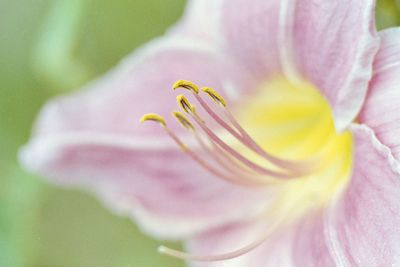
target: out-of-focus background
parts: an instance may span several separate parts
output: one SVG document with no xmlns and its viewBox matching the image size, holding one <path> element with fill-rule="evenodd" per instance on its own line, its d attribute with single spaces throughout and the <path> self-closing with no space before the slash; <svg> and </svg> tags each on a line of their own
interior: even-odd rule
<svg viewBox="0 0 400 267">
<path fill-rule="evenodd" d="M 93 198 L 81 192 L 52 187 L 21 169 L 17 161 L 17 149 L 27 141 L 33 121 L 42 104 L 52 96 L 74 90 L 89 80 L 105 72 L 136 47 L 161 34 L 180 17 L 186 0 L 0 0 L 0 267 L 11 267 L 29 266 L 46 267 L 88 266 L 175 267 L 183 266 L 183 262 L 158 255 L 156 251 L 159 241 L 152 240 L 140 233 L 134 223 L 125 218 L 118 218 L 105 209 Z M 380 29 L 400 24 L 400 0 L 378 0 L 377 22 Z"/>
</svg>

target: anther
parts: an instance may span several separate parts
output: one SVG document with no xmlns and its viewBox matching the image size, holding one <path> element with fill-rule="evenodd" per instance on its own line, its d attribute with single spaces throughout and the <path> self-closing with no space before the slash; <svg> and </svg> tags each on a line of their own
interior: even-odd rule
<svg viewBox="0 0 400 267">
<path fill-rule="evenodd" d="M 194 126 L 192 124 L 182 113 L 175 111 L 173 111 L 173 115 L 181 125 L 182 125 L 187 129 L 194 130 Z"/>
<path fill-rule="evenodd" d="M 189 113 L 193 112 L 193 107 L 189 102 L 186 97 L 182 95 L 178 95 L 176 98 L 179 105 L 182 109 L 183 110 L 187 113 Z"/>
<path fill-rule="evenodd" d="M 165 127 L 166 125 L 166 123 L 163 117 L 157 114 L 152 113 L 148 113 L 148 114 L 143 115 L 140 120 L 141 124 L 142 123 L 146 121 L 154 121 L 159 123 L 163 126 Z"/>
<path fill-rule="evenodd" d="M 178 88 L 184 88 L 191 91 L 195 92 L 197 95 L 199 92 L 198 86 L 191 82 L 186 80 L 178 80 L 173 84 L 173 88 L 174 90 Z"/>
<path fill-rule="evenodd" d="M 215 90 L 209 87 L 204 87 L 203 86 L 202 91 L 206 93 L 210 96 L 212 100 L 218 104 L 223 105 L 221 106 L 226 107 L 226 102 L 223 97 L 218 94 Z"/>
</svg>

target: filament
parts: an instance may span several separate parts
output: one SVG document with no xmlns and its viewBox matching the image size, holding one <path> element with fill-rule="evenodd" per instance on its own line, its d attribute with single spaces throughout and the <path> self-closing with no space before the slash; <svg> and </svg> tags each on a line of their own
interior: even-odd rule
<svg viewBox="0 0 400 267">
<path fill-rule="evenodd" d="M 202 159 L 199 155 L 194 152 L 176 135 L 169 129 L 165 122 L 164 118 L 157 114 L 150 113 L 152 114 L 147 114 L 142 117 L 140 121 L 142 122 L 149 121 L 154 121 L 159 123 L 162 127 L 166 133 L 178 146 L 182 151 L 188 155 L 197 163 L 210 173 L 220 178 L 225 181 L 236 184 L 244 186 L 257 186 L 266 185 L 268 181 L 258 181 L 247 179 L 235 179 L 235 175 L 228 175 L 222 172 Z"/>
<path fill-rule="evenodd" d="M 230 112 L 228 108 L 224 99 L 212 89 L 208 87 L 203 87 L 202 91 L 207 93 L 214 101 L 224 108 L 225 114 L 234 127 L 239 131 L 239 133 L 236 131 L 210 108 L 210 107 L 201 97 L 198 93 L 198 89 L 191 90 L 193 94 L 196 99 L 204 109 L 219 125 L 225 129 L 244 145 L 262 157 L 274 164 L 278 166 L 298 173 L 300 172 L 305 174 L 315 170 L 315 163 L 318 161 L 313 161 L 309 162 L 305 161 L 292 161 L 280 158 L 268 153 L 258 145 L 240 125 L 233 116 Z M 185 86 L 184 88 L 187 89 L 191 87 Z"/>
<path fill-rule="evenodd" d="M 159 122 L 167 134 L 178 146 L 196 162 L 209 172 L 218 177 L 228 182 L 249 185 L 264 185 L 271 184 L 274 179 L 290 179 L 302 177 L 307 173 L 299 162 L 286 161 L 273 156 L 263 150 L 248 134 L 240 125 L 228 110 L 226 100 L 210 87 L 203 87 L 200 91 L 196 85 L 190 81 L 180 80 L 173 84 L 173 89 L 183 88 L 192 92 L 195 98 L 205 110 L 208 115 L 224 129 L 239 141 L 247 148 L 263 157 L 272 168 L 261 165 L 243 155 L 222 139 L 209 128 L 204 120 L 197 112 L 195 107 L 182 95 L 178 95 L 176 99 L 178 104 L 185 113 L 189 114 L 202 131 L 198 132 L 190 120 L 185 117 L 182 113 L 175 111 L 172 114 L 180 124 L 190 132 L 197 142 L 200 148 L 202 153 L 209 156 L 205 158 L 192 150 L 167 126 L 163 117 L 153 113 L 144 115 L 141 120 L 142 122 L 149 120 Z M 205 93 L 218 105 L 224 110 L 225 114 L 228 119 L 229 123 L 216 114 L 212 108 L 201 98 L 200 93 Z M 204 138 L 208 139 L 210 146 L 205 143 Z"/>
<path fill-rule="evenodd" d="M 282 223 L 285 217 L 283 215 L 280 219 L 275 221 L 273 225 L 269 226 L 267 230 L 262 234 L 257 239 L 250 243 L 244 246 L 232 251 L 224 253 L 211 255 L 200 255 L 192 254 L 182 251 L 173 249 L 163 246 L 158 247 L 158 252 L 165 255 L 184 260 L 206 262 L 210 262 L 223 261 L 233 259 L 241 256 L 249 252 L 258 247 L 267 241 L 270 237 L 273 232 L 277 230 L 278 226 L 282 225 Z"/>
<path fill-rule="evenodd" d="M 253 170 L 245 168 L 244 166 L 239 164 L 237 161 L 224 151 L 219 148 L 215 143 L 210 141 L 212 148 L 209 147 L 197 131 L 193 131 L 194 136 L 202 149 L 216 161 L 225 171 L 229 172 L 232 177 L 239 177 L 239 180 L 245 180 L 251 183 L 247 185 L 270 185 L 275 184 L 278 182 L 266 178 L 254 172 Z M 238 179 L 232 178 L 236 180 Z"/>
<path fill-rule="evenodd" d="M 243 156 L 234 149 L 227 144 L 220 138 L 215 134 L 214 134 L 212 130 L 208 128 L 204 122 L 197 113 L 193 113 L 192 116 L 196 122 L 204 131 L 210 138 L 213 141 L 222 148 L 228 153 L 241 162 L 246 165 L 250 168 L 262 174 L 277 178 L 294 178 L 299 176 L 299 174 L 293 174 L 283 173 L 267 169 L 251 161 Z"/>
</svg>

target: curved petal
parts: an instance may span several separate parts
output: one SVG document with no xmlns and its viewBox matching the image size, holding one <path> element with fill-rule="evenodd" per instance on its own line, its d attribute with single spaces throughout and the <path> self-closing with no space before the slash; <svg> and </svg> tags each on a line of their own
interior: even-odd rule
<svg viewBox="0 0 400 267">
<path fill-rule="evenodd" d="M 400 187 L 400 167 L 395 161 L 388 148 L 381 144 L 374 135 L 371 129 L 364 126 L 352 125 L 351 130 L 355 140 L 353 174 L 345 190 L 337 195 L 323 213 L 315 213 L 304 220 L 299 224 L 293 239 L 294 262 L 299 266 L 340 266 L 349 267 L 378 266 L 398 266 L 400 262 L 400 248 L 397 243 L 400 238 Z"/>
<path fill-rule="evenodd" d="M 262 267 L 277 266 L 288 267 L 292 266 L 301 267 L 329 267 L 340 266 L 349 267 L 378 266 L 398 266 L 400 262 L 400 248 L 397 243 L 400 238 L 400 175 L 400 167 L 390 153 L 389 149 L 380 143 L 369 128 L 362 126 L 351 126 L 355 141 L 355 158 L 353 176 L 346 189 L 324 210 L 312 210 L 303 218 L 287 228 L 283 227 L 260 246 L 244 256 L 225 262 L 232 267 L 247 266 Z M 223 227 L 199 236 L 188 243 L 188 248 L 193 254 L 204 253 L 214 254 L 225 252 L 247 244 L 255 240 L 266 231 L 271 220 L 255 221 L 245 224 L 239 224 Z M 192 263 L 197 267 L 217 267 L 221 263 Z"/>
<path fill-rule="evenodd" d="M 40 114 L 34 134 L 29 142 L 21 152 L 21 162 L 28 168 L 59 184 L 83 187 L 96 193 L 113 209 L 128 215 L 134 215 L 146 230 L 156 235 L 166 237 L 181 237 L 227 220 L 239 219 L 239 214 L 251 213 L 262 205 L 259 200 L 266 200 L 265 191 L 259 194 L 253 190 L 240 189 L 228 184 L 220 182 L 198 167 L 170 140 L 160 127 L 154 123 L 140 125 L 139 119 L 144 113 L 155 112 L 166 117 L 170 127 L 179 133 L 182 127 L 171 118 L 170 111 L 178 108 L 171 85 L 178 79 L 187 79 L 199 84 L 221 88 L 227 80 L 238 84 L 243 75 L 237 75 L 229 61 L 216 54 L 209 46 L 186 39 L 169 38 L 157 40 L 122 62 L 118 67 L 83 90 L 69 96 L 58 97 L 46 105 Z"/>
<path fill-rule="evenodd" d="M 394 28 L 380 32 L 381 40 L 381 46 L 374 63 L 374 74 L 370 86 L 366 101 L 358 119 L 372 128 L 380 140 L 386 145 L 391 148 L 394 155 L 400 160 L 400 70 L 400 28 Z"/>
<path fill-rule="evenodd" d="M 333 109 L 337 129 L 342 130 L 352 121 L 360 109 L 366 93 L 368 82 L 371 77 L 372 62 L 378 46 L 378 39 L 375 34 L 374 21 L 374 0 L 363 1 L 351 0 L 329 1 L 321 0 L 313 1 L 301 0 L 265 1 L 227 0 L 223 2 L 221 19 L 222 29 L 228 49 L 246 66 L 253 71 L 262 79 L 282 74 L 295 82 L 304 79 L 315 84 L 321 91 L 330 103 Z"/>
<path fill-rule="evenodd" d="M 143 114 L 155 112 L 169 119 L 171 111 L 178 108 L 175 99 L 175 94 L 172 89 L 172 84 L 179 79 L 190 80 L 200 85 L 224 88 L 224 82 L 239 84 L 239 79 L 244 80 L 245 75 L 237 68 L 229 63 L 229 59 L 224 58 L 211 47 L 204 43 L 190 39 L 170 38 L 164 38 L 151 43 L 127 58 L 112 71 L 90 84 L 82 90 L 69 96 L 58 97 L 46 104 L 41 113 L 36 129 L 37 133 L 43 135 L 67 132 L 88 132 L 95 133 L 99 132 L 137 136 L 156 135 L 160 133 L 159 127 L 152 125 L 142 126 L 138 121 Z M 171 128 L 178 124 L 172 123 Z"/>
<path fill-rule="evenodd" d="M 388 148 L 380 143 L 370 128 L 353 125 L 351 129 L 355 138 L 355 153 L 354 174 L 347 189 L 334 209 L 329 220 L 329 235 L 332 247 L 334 247 L 338 259 L 347 260 L 348 266 L 398 266 L 400 262 L 400 249 L 398 241 L 400 240 L 400 188 L 400 165 L 396 162 Z"/>
<path fill-rule="evenodd" d="M 301 266 L 343 266 L 347 267 L 380 266 L 398 266 L 400 262 L 400 248 L 397 243 L 400 238 L 400 188 L 400 168 L 387 147 L 381 144 L 374 135 L 373 131 L 365 126 L 352 125 L 351 130 L 355 140 L 353 175 L 347 187 L 325 211 L 324 216 L 309 225 L 310 231 L 301 231 L 302 238 L 296 237 L 295 256 L 294 261 Z M 314 263 L 322 255 L 325 259 L 324 264 Z M 313 251 L 319 251 L 319 255 L 313 255 Z"/>
<path fill-rule="evenodd" d="M 168 144 L 154 144 L 154 140 L 134 139 L 127 139 L 104 135 L 65 134 L 52 137 L 36 137 L 30 144 L 21 151 L 21 160 L 28 169 L 46 177 L 52 182 L 64 186 L 81 187 L 98 195 L 111 209 L 123 215 L 135 217 L 145 231 L 158 237 L 169 238 L 181 238 L 199 231 L 231 221 L 241 220 L 245 217 L 254 215 L 262 210 L 268 199 L 268 191 L 240 187 L 225 183 L 210 175 L 178 149 L 169 147 Z"/>
</svg>

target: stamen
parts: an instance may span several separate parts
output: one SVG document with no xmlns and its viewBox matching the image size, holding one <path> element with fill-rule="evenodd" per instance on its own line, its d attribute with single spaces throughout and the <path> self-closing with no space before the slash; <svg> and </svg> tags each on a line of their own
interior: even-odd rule
<svg viewBox="0 0 400 267">
<path fill-rule="evenodd" d="M 160 123 L 167 134 L 180 148 L 183 152 L 187 154 L 196 162 L 212 174 L 228 182 L 233 183 L 244 186 L 260 186 L 260 183 L 254 183 L 250 181 L 241 179 L 236 180 L 233 176 L 228 175 L 220 171 L 206 162 L 195 153 L 177 136 L 168 128 L 163 117 L 157 114 L 152 113 L 148 114 L 144 114 L 140 120 L 141 122 L 150 121 L 154 121 Z M 173 115 L 181 122 L 183 122 L 179 119 L 185 118 L 189 124 L 193 126 L 183 115 L 183 114 L 175 116 L 175 114 Z M 193 129 L 194 131 L 194 126 Z"/>
<path fill-rule="evenodd" d="M 256 171 L 261 174 L 266 175 L 273 178 L 281 178 L 285 179 L 292 178 L 297 178 L 303 175 L 300 173 L 284 173 L 265 168 L 251 161 L 243 156 L 220 138 L 206 125 L 200 116 L 196 113 L 190 113 L 193 118 L 196 122 L 203 130 L 205 132 L 212 142 L 214 142 L 218 145 L 228 153 L 241 162 L 250 168 Z"/>
<path fill-rule="evenodd" d="M 200 95 L 194 92 L 193 96 L 194 95 L 196 99 L 205 110 L 219 125 L 225 129 L 231 134 L 239 141 L 245 146 L 262 157 L 274 164 L 280 167 L 297 173 L 301 173 L 306 174 L 310 172 L 315 169 L 315 164 L 305 164 L 301 161 L 291 161 L 282 159 L 272 155 L 273 154 L 268 153 L 257 144 L 237 122 L 236 120 L 232 121 L 234 119 L 232 115 L 229 118 L 239 133 L 235 130 L 228 124 L 210 108 L 208 104 L 202 99 Z M 211 97 L 214 102 L 216 101 L 225 109 L 226 115 L 230 114 L 226 106 L 221 103 L 225 103 L 225 100 L 211 88 L 203 90 L 205 92 Z M 174 89 L 176 89 L 179 83 L 178 82 L 174 84 Z M 310 165 L 314 167 L 310 171 Z M 220 99 L 224 101 L 220 103 Z"/>
<path fill-rule="evenodd" d="M 209 115 L 219 124 L 230 133 L 237 139 L 240 140 L 241 138 L 241 136 L 229 125 L 217 115 L 197 93 L 194 95 L 196 99 Z"/>
<path fill-rule="evenodd" d="M 211 148 L 206 144 L 201 136 L 195 131 L 193 132 L 195 137 L 198 142 L 203 150 L 208 154 L 227 172 L 231 175 L 232 179 L 238 183 L 243 184 L 244 181 L 246 181 L 245 185 L 252 186 L 257 186 L 274 185 L 278 184 L 278 181 L 272 180 L 268 180 L 264 177 L 256 173 L 252 170 L 247 169 L 228 154 L 219 147 L 213 142 L 211 142 L 212 148 Z"/>
<path fill-rule="evenodd" d="M 178 80 L 173 84 L 173 88 L 174 90 L 178 88 L 184 88 L 193 92 L 197 94 L 199 93 L 199 91 L 198 86 L 191 82 L 186 80 Z"/>
<path fill-rule="evenodd" d="M 215 102 L 224 108 L 224 112 L 225 116 L 229 119 L 230 123 L 240 132 L 238 133 L 214 112 L 208 105 L 199 95 L 195 95 L 196 98 L 202 106 L 212 118 L 230 133 L 238 140 L 244 145 L 260 156 L 264 158 L 274 164 L 282 168 L 290 170 L 299 173 L 307 174 L 312 172 L 319 167 L 315 164 L 319 162 L 319 158 L 315 159 L 316 160 L 311 159 L 306 161 L 293 161 L 280 158 L 273 155 L 267 152 L 257 144 L 244 129 L 240 125 L 230 112 L 226 105 L 225 101 L 214 89 L 207 87 L 203 87 L 202 91 L 207 93 L 211 98 Z"/>
<path fill-rule="evenodd" d="M 177 98 L 178 103 L 185 112 L 189 113 L 192 117 L 210 138 L 211 142 L 215 142 L 228 153 L 241 162 L 245 165 L 261 174 L 276 178 L 282 178 L 286 179 L 291 178 L 295 178 L 301 176 L 302 173 L 298 172 L 288 173 L 284 173 L 268 169 L 261 166 L 249 160 L 228 145 L 221 139 L 210 130 L 206 125 L 204 121 L 198 114 L 195 108 L 183 95 L 179 95 Z M 194 96 L 199 97 L 198 94 Z"/>
<path fill-rule="evenodd" d="M 157 114 L 153 113 L 149 113 L 144 115 L 143 115 L 140 120 L 141 124 L 142 123 L 146 121 L 154 121 L 159 123 L 163 126 L 165 127 L 166 125 L 166 123 L 163 117 Z"/>
<path fill-rule="evenodd" d="M 226 102 L 223 97 L 219 95 L 216 91 L 209 87 L 204 87 L 203 86 L 202 91 L 206 93 L 211 97 L 214 102 L 223 106 L 223 107 L 227 107 Z"/>
<path fill-rule="evenodd" d="M 247 132 L 237 121 L 228 109 L 225 109 L 225 114 L 234 127 L 238 130 L 248 146 L 255 152 L 259 155 L 275 164 L 284 168 L 304 174 L 308 174 L 313 172 L 319 167 L 318 163 L 321 162 L 318 156 L 314 158 L 306 160 L 299 161 L 295 161 L 287 160 L 274 156 L 268 153 L 262 148 L 258 145 L 256 141 L 254 141 Z"/>
<path fill-rule="evenodd" d="M 179 105 L 182 109 L 183 110 L 187 113 L 193 112 L 192 111 L 193 107 L 192 106 L 189 102 L 186 97 L 182 95 L 178 95 L 176 98 Z"/>
<path fill-rule="evenodd" d="M 175 111 L 172 113 L 173 115 L 181 125 L 182 125 L 187 129 L 189 129 L 194 130 L 194 126 L 192 124 L 182 113 Z"/>
<path fill-rule="evenodd" d="M 195 138 L 198 143 L 205 153 L 211 155 L 212 158 L 217 161 L 213 163 L 219 163 L 217 164 L 230 174 L 221 174 L 222 178 L 227 181 L 232 183 L 248 186 L 258 186 L 276 184 L 272 181 L 269 181 L 262 177 L 256 177 L 255 173 L 251 173 L 247 170 L 246 170 L 231 158 L 228 155 L 212 142 L 211 143 L 216 151 L 214 151 L 209 147 L 205 143 L 200 135 L 196 130 L 192 123 L 180 112 L 174 111 L 173 115 L 178 121 L 182 126 L 191 131 Z M 188 149 L 186 147 L 186 152 Z"/>
<path fill-rule="evenodd" d="M 182 87 L 192 91 L 195 97 L 200 103 L 210 116 L 214 119 L 244 145 L 244 146 L 262 156 L 270 162 L 283 170 L 275 170 L 266 168 L 243 156 L 220 138 L 207 126 L 205 122 L 197 112 L 194 106 L 182 95 L 177 96 L 178 103 L 182 110 L 190 115 L 202 129 L 213 145 L 218 145 L 214 147 L 215 151 L 209 150 L 208 153 L 221 161 L 221 156 L 226 160 L 230 161 L 231 164 L 246 171 L 238 162 L 249 168 L 250 172 L 254 171 L 253 176 L 263 175 L 273 178 L 282 178 L 284 179 L 302 177 L 306 174 L 304 168 L 296 168 L 298 163 L 301 167 L 303 162 L 295 162 L 282 160 L 271 155 L 266 152 L 260 147 L 256 143 L 237 122 L 227 109 L 225 100 L 214 90 L 206 86 L 201 89 L 218 104 L 226 110 L 226 114 L 233 125 L 239 132 L 237 132 L 213 111 L 198 94 L 198 87 L 190 81 L 179 80 L 174 84 L 174 88 Z M 172 138 L 177 139 L 166 126 L 164 118 L 156 114 L 147 114 L 142 117 L 141 121 L 152 120 L 161 123 Z M 194 130 L 192 123 L 182 114 L 174 111 L 173 115 L 185 128 Z M 182 146 L 182 142 L 178 142 L 183 151 L 187 150 L 187 146 Z M 203 146 L 204 151 L 208 150 Z M 225 165 L 224 169 L 229 170 Z M 219 147 L 223 149 L 221 151 Z"/>
</svg>

